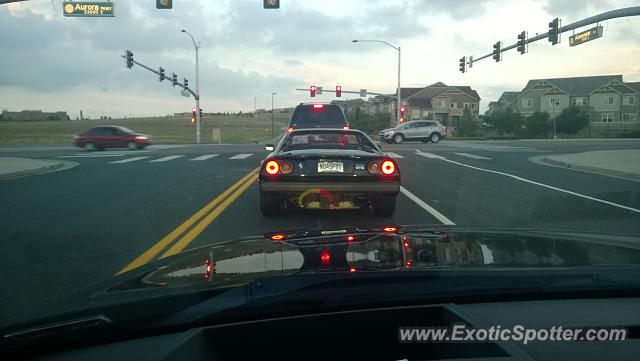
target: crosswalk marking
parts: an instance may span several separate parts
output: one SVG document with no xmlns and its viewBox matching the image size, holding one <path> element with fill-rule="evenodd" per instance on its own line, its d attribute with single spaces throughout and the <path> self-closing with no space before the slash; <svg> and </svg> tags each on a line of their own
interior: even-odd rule
<svg viewBox="0 0 640 361">
<path fill-rule="evenodd" d="M 387 155 L 393 158 L 398 159 L 404 158 L 403 156 L 396 153 L 390 152 L 386 152 Z"/>
<path fill-rule="evenodd" d="M 112 164 L 119 164 L 132 162 L 148 158 L 151 158 L 148 156 L 144 156 L 140 157 L 137 157 L 129 158 L 121 160 L 109 162 Z"/>
<path fill-rule="evenodd" d="M 489 160 L 492 158 L 477 155 L 468 153 L 454 153 L 454 154 L 470 158 L 478 160 Z"/>
<path fill-rule="evenodd" d="M 230 159 L 245 159 L 252 156 L 254 154 L 238 154 L 236 155 L 229 158 Z"/>
<path fill-rule="evenodd" d="M 183 157 L 185 155 L 172 155 L 174 156 L 169 156 L 157 159 L 150 161 L 151 162 L 164 162 L 179 158 Z"/>
<path fill-rule="evenodd" d="M 421 150 L 416 150 L 416 154 L 429 158 L 434 159 L 446 159 L 445 157 L 441 156 L 432 153 L 424 152 L 419 151 Z"/>
<path fill-rule="evenodd" d="M 210 159 L 219 155 L 220 154 L 208 154 L 204 155 L 191 159 L 191 161 L 202 161 Z"/>
</svg>

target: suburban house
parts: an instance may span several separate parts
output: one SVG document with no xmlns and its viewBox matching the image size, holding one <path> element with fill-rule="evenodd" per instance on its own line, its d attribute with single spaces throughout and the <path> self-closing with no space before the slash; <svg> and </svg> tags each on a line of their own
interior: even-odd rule
<svg viewBox="0 0 640 361">
<path fill-rule="evenodd" d="M 553 116 L 557 115 L 565 108 L 572 106 L 580 107 L 588 113 L 590 118 L 590 126 L 589 130 L 597 133 L 606 132 L 626 131 L 640 128 L 640 82 L 624 83 L 622 75 L 607 75 L 599 76 L 529 80 L 525 87 L 516 97 L 515 101 L 509 102 L 506 106 L 527 116 L 537 111 L 547 112 Z"/>
<path fill-rule="evenodd" d="M 464 108 L 469 108 L 475 119 L 478 119 L 480 97 L 477 92 L 468 86 L 449 86 L 441 82 L 438 82 L 423 88 L 401 88 L 401 100 L 406 109 L 406 116 L 407 120 L 421 119 L 433 119 L 439 121 L 446 126 L 455 127 L 463 114 Z"/>
<path fill-rule="evenodd" d="M 505 109 L 510 106 L 516 101 L 517 97 L 520 93 L 516 91 L 507 91 L 502 93 L 498 100 L 494 102 L 490 102 L 488 105 L 488 109 L 486 114 L 490 114 L 496 111 Z"/>
<path fill-rule="evenodd" d="M 405 108 L 405 120 L 428 119 L 438 120 L 447 126 L 455 127 L 463 114 L 464 108 L 469 108 L 474 118 L 478 118 L 480 96 L 470 86 L 448 86 L 440 81 L 426 87 L 414 88 L 401 88 L 401 98 L 402 104 Z M 359 98 L 351 100 L 335 100 L 331 102 L 338 105 L 346 112 L 351 112 L 357 109 L 364 113 L 387 113 L 396 114 L 396 103 L 392 93 L 388 96 L 375 96 L 366 101 Z"/>
</svg>

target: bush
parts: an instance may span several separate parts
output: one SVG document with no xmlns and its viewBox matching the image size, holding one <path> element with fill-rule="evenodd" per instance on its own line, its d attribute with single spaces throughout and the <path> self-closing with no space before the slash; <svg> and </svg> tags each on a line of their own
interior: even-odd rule
<svg viewBox="0 0 640 361">
<path fill-rule="evenodd" d="M 635 130 L 623 133 L 618 136 L 620 138 L 640 138 L 640 129 L 636 130 Z"/>
<path fill-rule="evenodd" d="M 366 114 L 362 112 L 357 107 L 355 111 L 346 113 L 347 120 L 351 128 L 354 129 L 360 130 L 368 134 L 375 134 L 382 130 L 389 127 L 390 118 L 390 114 L 376 113 L 378 114 Z"/>
<path fill-rule="evenodd" d="M 588 115 L 584 112 L 578 108 L 574 106 L 563 109 L 562 111 L 556 118 L 556 124 L 557 132 L 561 134 L 565 134 L 571 136 L 575 135 L 587 126 L 589 121 Z"/>
<path fill-rule="evenodd" d="M 456 128 L 456 135 L 462 137 L 473 137 L 477 135 L 478 125 L 473 119 L 473 117 L 469 109 L 465 107 L 463 115 L 458 124 Z"/>
</svg>

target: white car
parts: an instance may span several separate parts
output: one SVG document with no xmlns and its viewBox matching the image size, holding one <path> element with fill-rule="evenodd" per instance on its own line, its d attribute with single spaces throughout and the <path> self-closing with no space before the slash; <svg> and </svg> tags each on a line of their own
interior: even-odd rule
<svg viewBox="0 0 640 361">
<path fill-rule="evenodd" d="M 437 143 L 447 135 L 447 128 L 437 121 L 433 120 L 415 120 L 411 121 L 408 121 L 394 128 L 382 130 L 379 134 L 380 141 L 398 144 L 410 140 L 418 140 L 426 143 L 427 142 Z"/>
</svg>

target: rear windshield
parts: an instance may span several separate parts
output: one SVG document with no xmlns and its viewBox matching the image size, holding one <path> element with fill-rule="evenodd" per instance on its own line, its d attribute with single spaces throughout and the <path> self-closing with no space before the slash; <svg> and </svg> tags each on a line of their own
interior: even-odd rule
<svg viewBox="0 0 640 361">
<path fill-rule="evenodd" d="M 366 136 L 360 133 L 340 132 L 305 132 L 303 133 L 292 133 L 283 139 L 280 151 L 284 152 L 288 151 L 306 149 L 369 149 L 375 151 L 376 147 Z"/>
<path fill-rule="evenodd" d="M 335 105 L 315 104 L 310 105 L 301 105 L 296 108 L 292 116 L 291 125 L 297 128 L 341 128 L 347 124 L 343 114 L 339 107 Z"/>
</svg>

